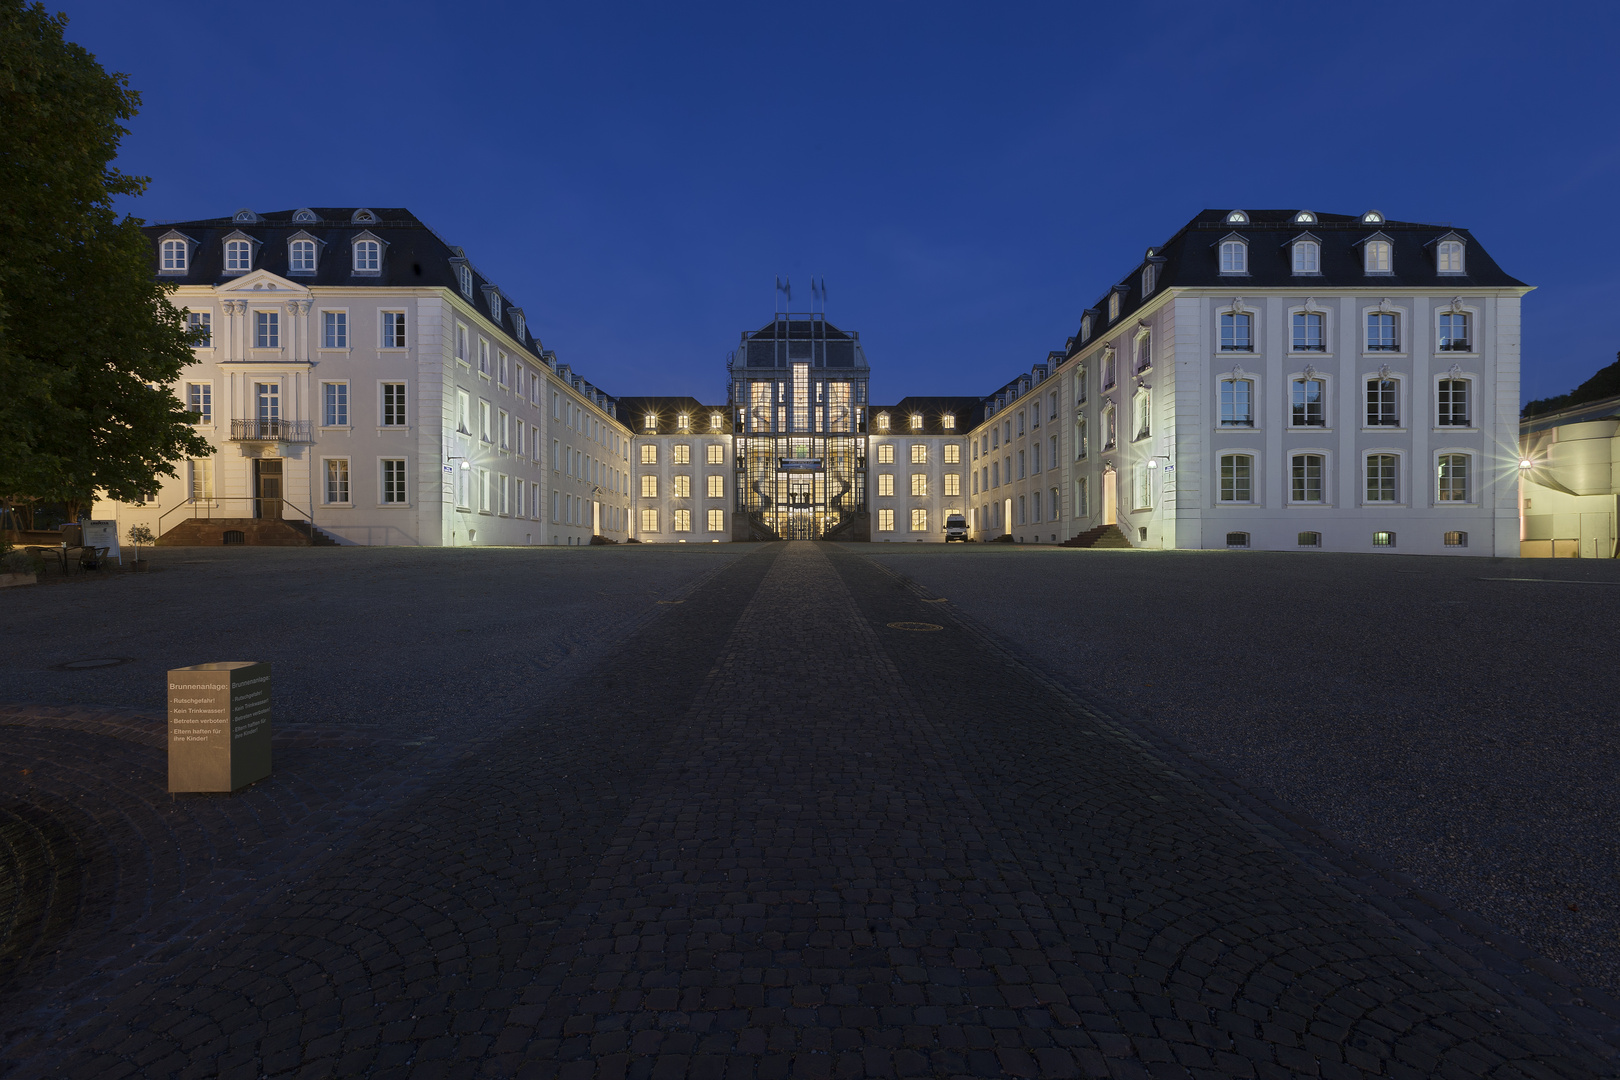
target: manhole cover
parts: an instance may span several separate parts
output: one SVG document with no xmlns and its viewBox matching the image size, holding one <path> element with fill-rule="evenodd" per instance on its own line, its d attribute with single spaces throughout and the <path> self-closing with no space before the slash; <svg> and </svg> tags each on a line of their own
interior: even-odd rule
<svg viewBox="0 0 1620 1080">
<path fill-rule="evenodd" d="M 133 658 L 121 657 L 105 657 L 103 658 L 89 658 L 70 661 L 53 666 L 53 669 L 67 671 L 95 669 L 122 665 L 133 661 Z"/>
<path fill-rule="evenodd" d="M 940 625 L 924 622 L 902 621 L 886 623 L 889 628 L 901 630 L 925 632 L 930 631 L 939 631 L 944 628 Z"/>
</svg>

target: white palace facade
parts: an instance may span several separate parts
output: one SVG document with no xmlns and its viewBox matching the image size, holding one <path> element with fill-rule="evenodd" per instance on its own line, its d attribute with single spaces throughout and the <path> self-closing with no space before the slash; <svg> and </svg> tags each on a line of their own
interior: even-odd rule
<svg viewBox="0 0 1620 1080">
<path fill-rule="evenodd" d="M 907 397 L 891 405 L 873 402 L 860 338 L 816 313 L 782 314 L 744 335 L 729 361 L 727 400 L 608 396 L 543 347 L 518 308 L 466 258 L 404 209 L 308 208 L 148 227 L 157 275 L 170 280 L 197 333 L 196 361 L 177 387 L 216 454 L 186 463 L 154 502 L 96 510 L 177 543 L 337 543 L 477 546 L 821 538 L 884 542 L 942 542 L 948 516 L 965 515 L 974 539 L 1153 547 L 1518 555 L 1519 304 L 1529 287 L 1505 274 L 1465 229 L 1298 210 L 1208 210 L 1195 217 L 1078 315 L 1078 330 L 1041 362 L 985 397 Z"/>
</svg>

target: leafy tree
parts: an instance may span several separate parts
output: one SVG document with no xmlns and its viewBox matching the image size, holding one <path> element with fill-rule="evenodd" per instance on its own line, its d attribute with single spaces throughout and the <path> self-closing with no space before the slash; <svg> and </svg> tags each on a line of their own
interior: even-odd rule
<svg viewBox="0 0 1620 1080">
<path fill-rule="evenodd" d="M 161 475 L 175 476 L 173 460 L 210 455 L 212 449 L 194 430 L 171 388 L 192 356 L 184 317 L 166 298 L 173 285 L 156 279 L 141 220 L 113 212 L 113 198 L 143 193 L 148 179 L 121 174 L 111 163 L 140 98 L 122 74 L 108 74 L 88 51 L 64 39 L 65 16 L 49 14 L 39 2 L 0 0 L 0 401 L 0 497 L 8 504 L 33 500 L 65 501 L 73 511 L 98 489 L 123 502 L 157 493 Z"/>
<path fill-rule="evenodd" d="M 1601 369 L 1575 389 L 1565 394 L 1528 402 L 1522 407 L 1521 416 L 1526 418 L 1563 409 L 1613 396 L 1620 396 L 1620 353 L 1617 353 L 1617 361 Z"/>
</svg>

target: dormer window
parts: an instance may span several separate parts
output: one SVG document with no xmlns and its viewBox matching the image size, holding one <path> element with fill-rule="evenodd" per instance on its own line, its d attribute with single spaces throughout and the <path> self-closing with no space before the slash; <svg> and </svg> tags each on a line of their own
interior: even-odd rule
<svg viewBox="0 0 1620 1080">
<path fill-rule="evenodd" d="M 1392 245 L 1390 241 L 1381 239 L 1367 241 L 1364 247 L 1364 272 L 1368 274 L 1390 274 L 1392 263 Z"/>
<path fill-rule="evenodd" d="M 237 211 L 233 216 L 233 221 L 239 223 L 255 223 L 260 220 L 259 216 L 250 209 L 244 208 Z"/>
<path fill-rule="evenodd" d="M 955 430 L 955 418 L 954 414 L 947 413 L 942 415 L 942 427 L 946 430 Z"/>
<path fill-rule="evenodd" d="M 381 245 L 379 241 L 370 239 L 356 240 L 353 246 L 353 270 L 358 273 L 380 273 L 380 261 Z"/>
<path fill-rule="evenodd" d="M 1111 322 L 1118 319 L 1120 314 L 1120 297 L 1118 292 L 1115 292 L 1110 295 L 1108 303 L 1108 317 Z"/>
<path fill-rule="evenodd" d="M 1080 342 L 1083 344 L 1087 342 L 1091 336 L 1092 332 L 1092 324 L 1090 315 L 1084 315 L 1082 321 L 1080 335 Z"/>
<path fill-rule="evenodd" d="M 1453 240 L 1447 240 L 1439 243 L 1437 250 L 1437 271 L 1442 274 L 1465 274 L 1464 256 L 1465 252 L 1464 245 L 1461 241 Z"/>
<path fill-rule="evenodd" d="M 295 223 L 312 223 L 318 220 L 313 211 L 307 208 L 301 208 L 294 212 L 292 219 Z"/>
<path fill-rule="evenodd" d="M 1220 246 L 1220 273 L 1224 275 L 1240 275 L 1247 274 L 1247 244 L 1239 240 L 1224 240 Z"/>
<path fill-rule="evenodd" d="M 523 312 L 517 308 L 510 308 L 509 313 L 512 320 L 514 333 L 517 339 L 521 342 L 525 341 L 526 327 L 526 321 Z"/>
<path fill-rule="evenodd" d="M 912 414 L 910 417 L 910 428 L 914 431 L 921 431 L 923 428 L 923 418 L 922 414 Z"/>
<path fill-rule="evenodd" d="M 355 211 L 351 219 L 354 224 L 376 224 L 378 219 L 375 213 L 365 208 L 360 208 Z"/>
<path fill-rule="evenodd" d="M 252 261 L 252 243 L 246 239 L 233 239 L 227 241 L 225 245 L 225 270 L 229 273 L 242 273 L 250 270 Z"/>
<path fill-rule="evenodd" d="M 501 320 L 501 299 L 498 289 L 492 286 L 484 286 L 484 292 L 492 320 L 498 324 Z"/>
<path fill-rule="evenodd" d="M 686 432 L 690 430 L 690 417 L 686 414 L 679 414 L 677 418 L 677 429 L 681 432 Z"/>
<path fill-rule="evenodd" d="M 883 412 L 878 414 L 877 419 L 878 430 L 884 432 L 889 431 L 889 414 Z"/>
<path fill-rule="evenodd" d="M 1227 224 L 1249 224 L 1249 218 L 1247 214 L 1241 210 L 1231 210 L 1225 218 Z"/>
<path fill-rule="evenodd" d="M 1296 275 L 1312 275 L 1320 273 L 1320 245 L 1315 239 L 1301 239 L 1295 241 L 1292 246 L 1292 272 Z"/>
<path fill-rule="evenodd" d="M 721 412 L 711 412 L 710 421 L 711 430 L 717 431 L 721 429 L 723 421 Z"/>
<path fill-rule="evenodd" d="M 473 291 L 473 277 L 469 267 L 464 264 L 457 267 L 457 275 L 460 288 L 464 295 L 471 298 Z"/>
<path fill-rule="evenodd" d="M 289 273 L 314 273 L 316 269 L 316 246 L 313 240 L 301 239 L 292 241 L 289 245 Z"/>
<path fill-rule="evenodd" d="M 189 245 L 183 239 L 164 239 L 161 245 L 161 260 L 160 265 L 162 272 L 172 274 L 187 273 L 189 265 Z"/>
<path fill-rule="evenodd" d="M 1294 217 L 1293 221 L 1297 224 L 1318 224 L 1318 219 L 1314 213 L 1307 210 L 1300 210 Z"/>
<path fill-rule="evenodd" d="M 656 414 L 649 413 L 644 415 L 644 427 L 650 431 L 656 429 Z"/>
<path fill-rule="evenodd" d="M 1367 224 L 1381 224 L 1385 222 L 1384 216 L 1378 210 L 1368 210 L 1361 218 L 1362 223 Z"/>
<path fill-rule="evenodd" d="M 1156 266 L 1150 264 L 1143 269 L 1141 275 L 1141 290 L 1144 298 L 1153 292 L 1155 286 L 1156 270 Z"/>
</svg>

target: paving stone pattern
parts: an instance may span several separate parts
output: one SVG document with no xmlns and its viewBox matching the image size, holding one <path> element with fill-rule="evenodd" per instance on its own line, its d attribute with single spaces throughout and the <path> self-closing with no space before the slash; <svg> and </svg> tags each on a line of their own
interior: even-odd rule
<svg viewBox="0 0 1620 1080">
<path fill-rule="evenodd" d="M 832 544 L 768 544 L 732 563 L 634 633 L 539 714 L 462 743 L 431 783 L 348 829 L 213 923 L 117 966 L 94 991 L 35 1010 L 2 1052 L 15 1076 L 529 1076 L 581 1080 L 730 1080 L 888 1076 L 1132 1077 L 1319 1076 L 1565 1077 L 1614 1075 L 1610 1048 L 1452 943 L 1425 934 L 1118 724 L 1014 660 L 979 631 L 860 555 Z"/>
</svg>

